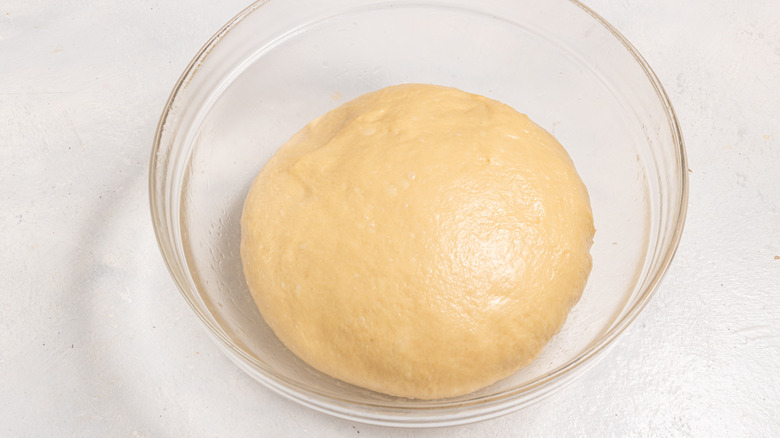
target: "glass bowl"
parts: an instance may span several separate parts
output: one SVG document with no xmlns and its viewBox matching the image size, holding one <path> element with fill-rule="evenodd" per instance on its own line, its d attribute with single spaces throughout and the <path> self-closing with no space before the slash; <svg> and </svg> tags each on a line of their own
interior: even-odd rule
<svg viewBox="0 0 780 438">
<path fill-rule="evenodd" d="M 342 418 L 374 424 L 411 427 L 451 425 L 472 422 L 511 412 L 541 399 L 581 375 L 603 355 L 648 302 L 671 261 L 681 235 L 687 202 L 687 169 L 682 136 L 671 105 L 659 81 L 641 56 L 616 30 L 584 5 L 572 0 L 425 0 L 403 1 L 367 0 L 261 0 L 244 10 L 217 33 L 195 57 L 177 83 L 162 114 L 151 157 L 150 190 L 152 219 L 163 257 L 182 294 L 228 356 L 242 369 L 269 388 L 302 404 Z M 354 97 L 390 85 L 408 82 L 441 84 L 497 99 L 526 114 L 557 137 L 568 150 L 590 193 L 597 232 L 592 250 L 593 270 L 583 295 L 561 330 L 534 363 L 508 378 L 467 396 L 432 401 L 401 399 L 358 388 L 316 372 L 287 350 L 263 321 L 244 283 L 239 252 L 241 207 L 251 181 L 275 150 L 310 120 Z"/>
</svg>

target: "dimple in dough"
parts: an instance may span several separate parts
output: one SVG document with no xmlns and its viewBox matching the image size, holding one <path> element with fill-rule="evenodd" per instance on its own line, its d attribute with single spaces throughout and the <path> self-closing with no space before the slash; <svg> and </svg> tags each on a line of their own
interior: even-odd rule
<svg viewBox="0 0 780 438">
<path fill-rule="evenodd" d="M 591 268 L 590 250 L 594 229 L 588 194 L 568 154 L 556 139 L 522 114 L 499 102 L 452 88 L 409 83 L 387 88 L 358 97 L 310 123 L 280 148 L 255 179 L 246 199 L 241 222 L 241 253 L 246 281 L 263 318 L 287 347 L 311 366 L 338 379 L 386 394 L 410 398 L 431 399 L 467 394 L 508 376 L 532 361 L 561 326 L 582 292 Z"/>
</svg>

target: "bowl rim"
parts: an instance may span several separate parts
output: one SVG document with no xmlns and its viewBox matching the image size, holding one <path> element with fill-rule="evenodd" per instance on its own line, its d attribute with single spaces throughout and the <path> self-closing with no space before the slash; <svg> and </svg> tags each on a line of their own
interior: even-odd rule
<svg viewBox="0 0 780 438">
<path fill-rule="evenodd" d="M 167 248 L 167 243 L 176 241 L 160 224 L 166 224 L 166 215 L 156 207 L 162 203 L 155 190 L 159 183 L 157 173 L 165 128 L 171 116 L 179 94 L 185 90 L 212 50 L 237 26 L 248 16 L 273 0 L 257 0 L 237 14 L 217 31 L 201 48 L 183 71 L 169 95 L 157 125 L 150 157 L 148 188 L 151 217 L 157 243 L 168 271 L 186 302 L 204 324 L 220 349 L 243 370 L 278 394 L 319 411 L 345 419 L 386 426 L 417 427 L 445 426 L 475 422 L 509 413 L 546 396 L 570 382 L 593 366 L 615 344 L 615 340 L 630 326 L 654 296 L 672 261 L 680 243 L 687 214 L 689 191 L 688 161 L 683 137 L 678 118 L 666 91 L 650 65 L 633 45 L 613 26 L 597 13 L 578 0 L 564 0 L 579 8 L 601 25 L 627 49 L 652 85 L 664 111 L 675 147 L 680 182 L 679 201 L 671 214 L 676 214 L 676 220 L 669 225 L 673 230 L 669 243 L 659 252 L 661 256 L 655 271 L 647 280 L 646 285 L 634 305 L 601 336 L 575 357 L 530 382 L 500 393 L 474 397 L 464 401 L 455 399 L 421 400 L 403 399 L 404 407 L 380 402 L 360 402 L 360 406 L 393 411 L 397 414 L 371 414 L 355 411 L 341 405 L 356 406 L 358 402 L 305 386 L 278 374 L 233 343 L 187 293 L 187 281 L 179 275 L 171 260 L 173 256 Z M 445 413 L 477 404 L 489 406 L 471 416 L 449 416 Z M 433 419 L 413 416 L 421 412 L 438 413 L 440 417 Z M 518 398 L 531 395 L 525 402 L 514 403 Z M 256 365 L 254 370 L 242 359 Z M 335 401 L 338 405 L 322 406 Z"/>
</svg>

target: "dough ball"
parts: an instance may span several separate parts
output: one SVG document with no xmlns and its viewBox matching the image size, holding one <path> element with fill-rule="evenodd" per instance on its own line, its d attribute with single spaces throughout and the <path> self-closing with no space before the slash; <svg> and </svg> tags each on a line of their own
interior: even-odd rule
<svg viewBox="0 0 780 438">
<path fill-rule="evenodd" d="M 591 268 L 590 250 L 594 229 L 588 194 L 568 155 L 557 140 L 522 114 L 499 102 L 452 88 L 407 83 L 360 96 L 311 122 L 279 149 L 254 180 L 246 200 L 241 223 L 241 252 L 246 280 L 263 318 L 287 347 L 311 366 L 338 379 L 386 394 L 410 398 L 429 399 L 456 396 L 477 390 L 508 376 L 532 361 L 563 324 L 570 309 L 579 299 Z"/>
</svg>

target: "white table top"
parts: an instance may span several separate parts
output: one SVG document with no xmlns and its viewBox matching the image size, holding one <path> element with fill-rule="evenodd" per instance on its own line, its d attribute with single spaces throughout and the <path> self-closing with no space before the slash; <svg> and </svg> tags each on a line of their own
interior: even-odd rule
<svg viewBox="0 0 780 438">
<path fill-rule="evenodd" d="M 780 149 L 780 3 L 776 0 L 727 1 L 627 0 L 586 0 L 587 4 L 618 28 L 644 55 L 666 87 L 680 119 L 689 151 L 691 187 L 687 226 L 677 257 L 656 296 L 610 354 L 583 378 L 532 407 L 491 421 L 448 429 L 396 430 L 352 423 L 323 415 L 285 400 L 249 378 L 220 353 L 169 278 L 156 244 L 147 205 L 147 165 L 157 120 L 173 84 L 197 50 L 223 24 L 249 3 L 245 0 L 207 1 L 56 1 L 5 0 L 0 6 L 0 196 L 2 302 L 0 317 L 0 436 L 359 436 L 475 437 L 479 436 L 780 435 Z"/>
</svg>

